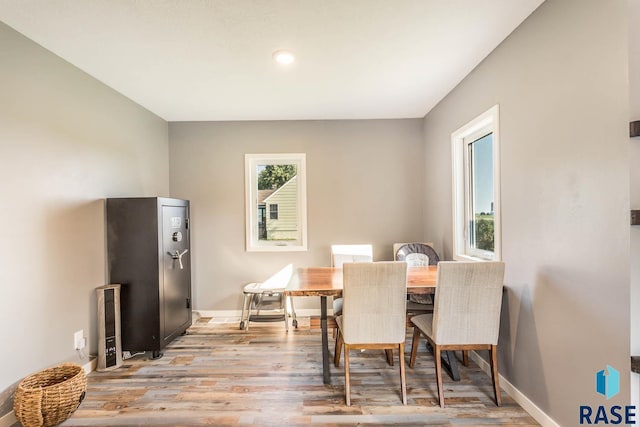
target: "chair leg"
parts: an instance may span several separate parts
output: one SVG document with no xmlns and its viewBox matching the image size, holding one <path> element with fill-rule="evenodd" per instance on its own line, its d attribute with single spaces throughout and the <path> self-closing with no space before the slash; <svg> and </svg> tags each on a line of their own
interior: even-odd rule
<svg viewBox="0 0 640 427">
<path fill-rule="evenodd" d="M 343 341 L 342 336 L 340 332 L 338 329 L 335 343 L 334 356 L 334 363 L 336 367 L 339 367 L 339 364 L 341 352 Z"/>
<path fill-rule="evenodd" d="M 256 307 L 257 312 L 256 315 L 259 316 L 262 302 L 263 295 L 261 294 L 256 294 L 254 298 L 256 299 L 255 305 Z"/>
<path fill-rule="evenodd" d="M 254 303 L 255 295 L 256 294 L 251 294 L 249 300 L 247 318 L 245 331 L 246 329 L 247 333 L 249 330 L 250 320 L 252 313 L 252 307 Z"/>
<path fill-rule="evenodd" d="M 492 379 L 494 390 L 494 394 L 497 406 L 501 406 L 502 403 L 500 390 L 499 383 L 497 361 L 497 346 L 492 344 L 490 352 L 492 354 L 490 355 L 491 363 Z"/>
<path fill-rule="evenodd" d="M 282 311 L 284 320 L 285 328 L 285 332 L 288 333 L 289 329 L 289 313 L 287 309 L 287 297 L 284 292 L 280 293 L 272 294 L 272 296 L 278 296 L 280 300 L 280 310 Z"/>
<path fill-rule="evenodd" d="M 400 374 L 402 401 L 403 405 L 407 405 L 406 384 L 405 366 L 404 353 L 404 343 L 399 343 L 399 354 Z"/>
<path fill-rule="evenodd" d="M 349 345 L 345 343 L 344 346 L 345 371 L 345 397 L 347 406 L 351 406 L 350 391 L 350 383 L 349 360 Z"/>
<path fill-rule="evenodd" d="M 414 368 L 418 347 L 420 335 L 420 330 L 416 327 L 414 325 L 414 330 L 412 342 L 411 354 L 410 358 L 409 365 L 410 368 Z"/>
<path fill-rule="evenodd" d="M 442 368 L 441 351 L 440 346 L 434 343 L 434 355 L 436 372 L 437 386 L 438 396 L 440 407 L 443 408 L 445 407 L 444 398 L 443 388 L 442 373 Z"/>
<path fill-rule="evenodd" d="M 394 366 L 393 353 L 391 349 L 386 349 L 385 351 L 387 362 L 389 366 Z"/>
<path fill-rule="evenodd" d="M 286 305 L 286 298 L 283 294 L 282 296 L 283 300 L 284 320 L 285 326 L 285 330 L 288 334 L 289 328 L 289 316 L 288 311 Z"/>
<path fill-rule="evenodd" d="M 245 320 L 244 322 L 245 316 L 245 310 L 247 305 L 247 301 L 249 296 L 246 292 L 243 297 L 243 303 L 241 315 L 240 324 L 240 329 L 245 329 Z"/>
</svg>

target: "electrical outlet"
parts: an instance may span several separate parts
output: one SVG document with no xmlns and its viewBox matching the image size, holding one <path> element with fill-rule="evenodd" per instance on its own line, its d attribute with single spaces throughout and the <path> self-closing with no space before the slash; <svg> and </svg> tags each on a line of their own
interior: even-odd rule
<svg viewBox="0 0 640 427">
<path fill-rule="evenodd" d="M 85 346 L 85 341 L 84 334 L 83 330 L 80 330 L 74 333 L 74 349 L 77 350 L 82 350 Z"/>
</svg>

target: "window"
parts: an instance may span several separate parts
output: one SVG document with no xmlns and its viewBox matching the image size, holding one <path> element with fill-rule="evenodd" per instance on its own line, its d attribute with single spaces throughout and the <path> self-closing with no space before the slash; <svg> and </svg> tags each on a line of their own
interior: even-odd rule
<svg viewBox="0 0 640 427">
<path fill-rule="evenodd" d="M 246 243 L 247 251 L 299 251 L 307 249 L 306 226 L 306 173 L 305 169 L 306 159 L 305 154 L 245 154 L 246 231 Z"/>
<path fill-rule="evenodd" d="M 270 204 L 270 219 L 275 220 L 279 219 L 278 218 L 278 205 L 276 204 Z"/>
<path fill-rule="evenodd" d="M 496 105 L 452 134 L 453 182 L 454 259 L 501 260 L 500 221 L 500 191 L 499 148 L 499 109 Z"/>
</svg>

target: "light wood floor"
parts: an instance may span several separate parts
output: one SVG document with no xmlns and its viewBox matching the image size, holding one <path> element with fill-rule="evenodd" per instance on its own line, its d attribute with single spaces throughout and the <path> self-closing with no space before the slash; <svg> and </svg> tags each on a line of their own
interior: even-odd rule
<svg viewBox="0 0 640 427">
<path fill-rule="evenodd" d="M 202 318 L 183 336 L 178 338 L 166 348 L 162 359 L 150 360 L 144 355 L 126 360 L 123 367 L 107 373 L 94 372 L 89 375 L 87 396 L 81 406 L 62 426 L 109 426 L 142 425 L 184 426 L 195 425 L 256 425 L 288 426 L 325 425 L 329 426 L 352 425 L 539 425 L 503 391 L 503 406 L 498 409 L 493 402 L 490 378 L 472 362 L 468 368 L 461 366 L 461 381 L 455 382 L 448 377 L 444 378 L 446 409 L 437 406 L 433 359 L 422 341 L 415 369 L 407 368 L 407 407 L 401 404 L 397 359 L 394 367 L 388 366 L 382 352 L 371 351 L 352 353 L 352 407 L 344 405 L 344 370 L 332 366 L 332 385 L 322 385 L 320 331 L 309 327 L 309 319 L 302 318 L 298 329 L 285 333 L 281 323 L 252 323 L 249 332 L 240 331 L 237 323 L 214 323 Z M 408 330 L 405 359 L 409 355 L 411 330 Z"/>
</svg>

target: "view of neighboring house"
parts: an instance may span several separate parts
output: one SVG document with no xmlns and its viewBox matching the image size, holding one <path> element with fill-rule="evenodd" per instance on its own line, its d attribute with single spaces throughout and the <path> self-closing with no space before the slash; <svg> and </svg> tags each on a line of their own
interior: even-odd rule
<svg viewBox="0 0 640 427">
<path fill-rule="evenodd" d="M 257 203 L 258 213 L 258 235 L 260 240 L 267 240 L 266 219 L 266 210 L 265 199 L 278 189 L 265 189 L 263 190 L 258 190 L 258 199 Z"/>
<path fill-rule="evenodd" d="M 259 211 L 259 228 L 264 224 L 264 235 L 261 227 L 260 231 L 260 239 L 269 240 L 293 240 L 297 239 L 298 228 L 297 225 L 297 175 L 295 175 L 276 190 L 260 190 L 258 207 Z M 266 194 L 264 198 L 260 197 L 262 194 Z M 264 192 L 271 192 L 270 194 L 262 193 Z"/>
</svg>

